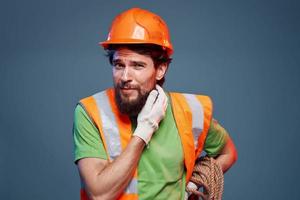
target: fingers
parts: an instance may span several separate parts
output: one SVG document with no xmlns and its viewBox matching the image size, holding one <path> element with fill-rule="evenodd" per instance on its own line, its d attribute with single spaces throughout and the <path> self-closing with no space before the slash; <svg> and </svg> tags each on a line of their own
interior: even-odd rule
<svg viewBox="0 0 300 200">
<path fill-rule="evenodd" d="M 148 101 L 152 103 L 153 104 L 159 94 L 157 90 L 153 90 L 149 93 L 148 98 L 146 102 Z"/>
<path fill-rule="evenodd" d="M 166 96 L 164 91 L 161 86 L 160 87 L 157 83 L 156 85 L 156 88 L 159 94 Z"/>
<path fill-rule="evenodd" d="M 162 106 L 163 110 L 165 111 L 167 107 L 168 99 L 163 89 L 158 85 L 156 85 L 156 88 L 158 92 L 157 104 L 161 106 Z"/>
<path fill-rule="evenodd" d="M 156 90 L 152 90 L 149 94 L 145 104 L 144 109 L 146 112 L 150 112 L 154 103 L 157 98 L 158 94 L 158 91 Z"/>
<path fill-rule="evenodd" d="M 151 91 L 148 96 L 145 104 L 141 112 L 145 114 L 156 113 L 158 119 L 162 119 L 164 117 L 167 107 L 168 103 L 168 99 L 165 93 L 162 88 L 158 85 L 156 85 L 156 88 Z"/>
<path fill-rule="evenodd" d="M 168 103 L 168 99 L 166 98 L 165 98 L 162 104 L 163 110 L 165 112 L 167 108 Z"/>
</svg>

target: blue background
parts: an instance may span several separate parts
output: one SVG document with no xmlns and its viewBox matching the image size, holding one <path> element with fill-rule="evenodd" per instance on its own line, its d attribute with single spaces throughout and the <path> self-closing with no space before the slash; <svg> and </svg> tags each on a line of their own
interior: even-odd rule
<svg viewBox="0 0 300 200">
<path fill-rule="evenodd" d="M 239 153 L 238 163 L 225 175 L 225 186 L 224 199 L 299 199 L 300 160 L 299 151 L 300 108 L 299 104 L 300 68 L 300 2 L 295 0 L 269 1 L 265 0 L 247 1 L 230 0 L 226 1 L 119 1 L 104 1 L 54 0 L 50 1 L 32 0 L 23 1 L 19 0 L 1 1 L 0 6 L 0 89 L 1 93 L 0 130 L 0 189 L 1 199 L 13 200 L 18 199 L 79 199 L 79 179 L 76 167 L 73 163 L 72 124 L 74 108 L 78 100 L 112 85 L 111 70 L 102 50 L 96 43 L 105 39 L 113 17 L 122 11 L 135 6 L 151 10 L 163 17 L 169 26 L 175 51 L 174 58 L 166 78 L 166 90 L 208 94 L 214 99 L 214 116 L 231 134 Z"/>
</svg>

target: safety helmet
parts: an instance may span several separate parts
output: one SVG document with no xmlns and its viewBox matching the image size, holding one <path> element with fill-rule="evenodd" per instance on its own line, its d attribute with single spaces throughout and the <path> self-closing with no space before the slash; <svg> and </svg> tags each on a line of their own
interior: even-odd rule
<svg viewBox="0 0 300 200">
<path fill-rule="evenodd" d="M 106 49 L 113 44 L 155 44 L 160 46 L 168 52 L 166 53 L 170 56 L 173 52 L 173 47 L 170 41 L 170 37 L 169 32 L 167 25 L 160 16 L 146 10 L 138 8 L 132 8 L 127 10 L 115 17 L 113 21 L 108 35 L 107 40 L 99 43 Z"/>
</svg>

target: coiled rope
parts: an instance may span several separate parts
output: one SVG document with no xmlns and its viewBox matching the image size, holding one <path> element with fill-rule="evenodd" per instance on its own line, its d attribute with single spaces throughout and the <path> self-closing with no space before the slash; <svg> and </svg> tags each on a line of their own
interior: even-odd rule
<svg viewBox="0 0 300 200">
<path fill-rule="evenodd" d="M 221 168 L 214 158 L 206 156 L 202 157 L 196 161 L 193 172 L 190 182 L 192 182 L 196 185 L 198 189 L 191 187 L 187 186 L 186 191 L 192 195 L 188 198 L 190 199 L 200 199 L 198 198 L 205 200 L 221 200 L 223 192 L 224 182 L 224 178 L 223 173 Z M 203 188 L 203 192 L 199 191 L 199 188 Z"/>
</svg>

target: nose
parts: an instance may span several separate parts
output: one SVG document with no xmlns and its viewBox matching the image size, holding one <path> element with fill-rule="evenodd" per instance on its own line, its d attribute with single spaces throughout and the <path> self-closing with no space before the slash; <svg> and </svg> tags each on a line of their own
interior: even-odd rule
<svg viewBox="0 0 300 200">
<path fill-rule="evenodd" d="M 127 67 L 124 67 L 124 69 L 122 73 L 121 80 L 124 82 L 132 81 L 131 80 L 130 70 L 129 67 L 125 66 Z"/>
</svg>

